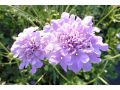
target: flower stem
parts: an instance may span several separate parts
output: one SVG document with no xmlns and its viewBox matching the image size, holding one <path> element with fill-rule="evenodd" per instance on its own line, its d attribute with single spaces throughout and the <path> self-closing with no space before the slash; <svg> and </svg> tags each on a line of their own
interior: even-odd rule
<svg viewBox="0 0 120 90">
<path fill-rule="evenodd" d="M 97 77 L 86 83 L 89 84 L 96 81 L 98 79 L 100 79 L 104 84 L 108 84 L 104 81 L 106 80 L 101 79 L 100 74 L 101 76 L 104 71 L 108 63 L 108 58 L 107 61 L 106 61 L 104 66 L 101 71 L 97 76 Z M 115 57 L 118 55 L 114 56 Z M 106 60 L 105 58 L 104 60 Z M 120 55 L 119 54 L 119 56 L 120 56 Z"/>
<path fill-rule="evenodd" d="M 42 79 L 45 75 L 47 73 L 44 73 L 37 81 L 35 84 L 35 85 L 42 80 Z"/>
<path fill-rule="evenodd" d="M 98 77 L 105 85 L 109 85 L 109 83 L 101 77 Z"/>
<path fill-rule="evenodd" d="M 66 10 L 65 8 L 65 12 L 68 12 L 68 10 L 70 6 L 71 5 L 67 5 Z"/>
<path fill-rule="evenodd" d="M 96 81 L 98 79 L 96 78 L 93 79 L 88 82 L 87 81 L 87 85 Z"/>
<path fill-rule="evenodd" d="M 63 79 L 69 83 L 71 83 L 65 76 L 61 74 L 59 70 L 54 66 L 54 68 L 57 72 Z"/>
<path fill-rule="evenodd" d="M 114 56 L 109 58 L 103 59 L 104 60 L 110 60 L 120 57 L 120 54 L 118 54 Z"/>
<path fill-rule="evenodd" d="M 9 62 L 11 63 L 0 63 L 0 65 L 7 65 L 16 64 L 18 62 L 11 62 L 13 63 Z"/>
<path fill-rule="evenodd" d="M 8 53 L 9 53 L 8 49 L 0 42 L 0 47 L 3 49 Z"/>
<path fill-rule="evenodd" d="M 97 27 L 109 14 L 117 7 L 113 6 L 113 8 L 101 19 L 100 20 L 96 25 Z"/>
<path fill-rule="evenodd" d="M 69 13 L 72 13 L 75 9 L 77 6 L 76 4 L 75 6 L 73 6 L 71 10 L 70 9 Z"/>
</svg>

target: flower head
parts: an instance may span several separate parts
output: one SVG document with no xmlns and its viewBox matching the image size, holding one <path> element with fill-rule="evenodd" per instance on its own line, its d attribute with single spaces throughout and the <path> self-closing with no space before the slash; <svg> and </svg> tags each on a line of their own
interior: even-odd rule
<svg viewBox="0 0 120 90">
<path fill-rule="evenodd" d="M 92 18 L 92 16 L 88 16 L 86 17 L 82 20 L 77 16 L 73 15 L 69 15 L 69 13 L 64 12 L 63 14 L 62 12 L 61 18 L 56 20 L 52 20 L 50 25 L 46 25 L 43 30 L 44 30 L 45 33 L 51 33 L 51 39 L 49 42 L 49 43 L 46 48 L 46 51 L 50 53 L 48 59 L 49 57 L 49 62 L 52 64 L 60 64 L 62 68 L 66 71 L 67 71 L 67 69 L 71 70 L 76 73 L 78 73 L 82 68 L 83 70 L 84 71 L 90 71 L 92 66 L 91 64 L 94 63 L 98 63 L 101 61 L 100 57 L 101 53 L 101 49 L 102 51 L 106 51 L 108 49 L 108 45 L 102 42 L 102 37 L 98 36 L 95 35 L 95 32 L 99 32 L 101 30 L 97 29 L 99 28 L 93 27 Z"/>
<path fill-rule="evenodd" d="M 120 50 L 120 44 L 117 44 L 117 49 Z"/>
<path fill-rule="evenodd" d="M 42 31 L 37 31 L 38 27 L 29 27 L 31 28 L 24 29 L 24 31 L 23 32 L 19 34 L 11 48 L 11 51 L 14 55 L 14 57 L 18 57 L 22 62 L 19 67 L 20 69 L 24 69 L 23 68 L 28 66 L 30 64 L 32 67 L 31 72 L 34 73 L 36 72 L 36 69 L 42 67 L 43 64 L 41 60 L 43 60 L 46 56 L 46 54 L 44 50 L 45 46 L 45 42 L 43 38 L 43 36 L 44 36 Z"/>
</svg>

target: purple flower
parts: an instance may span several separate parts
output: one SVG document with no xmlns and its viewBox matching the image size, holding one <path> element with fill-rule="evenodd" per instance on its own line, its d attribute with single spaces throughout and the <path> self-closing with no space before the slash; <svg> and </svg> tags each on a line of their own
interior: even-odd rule
<svg viewBox="0 0 120 90">
<path fill-rule="evenodd" d="M 18 57 L 22 62 L 19 67 L 21 69 L 23 69 L 25 66 L 25 68 L 30 64 L 32 67 L 31 72 L 34 73 L 36 72 L 37 68 L 43 67 L 42 66 L 43 64 L 41 60 L 42 60 L 46 57 L 46 53 L 45 53 L 44 49 L 46 45 L 45 46 L 45 41 L 43 37 L 44 35 L 42 31 L 37 31 L 38 27 L 29 27 L 31 28 L 24 29 L 24 31 L 23 32 L 19 34 L 11 48 L 11 51 L 14 55 L 14 57 Z"/>
<path fill-rule="evenodd" d="M 117 49 L 120 50 L 120 44 L 117 44 Z"/>
<path fill-rule="evenodd" d="M 101 61 L 100 57 L 101 53 L 101 49 L 102 51 L 106 51 L 108 49 L 108 45 L 107 44 L 102 42 L 102 37 L 98 36 L 95 35 L 95 32 L 99 32 L 101 30 L 97 29 L 99 28 L 93 27 L 92 16 L 88 16 L 86 17 L 82 20 L 77 16 L 73 15 L 69 15 L 69 13 L 64 12 L 63 14 L 62 12 L 61 18 L 56 20 L 52 20 L 50 24 L 51 25 L 46 25 L 43 30 L 44 30 L 45 33 L 50 33 L 50 37 L 51 37 L 48 44 L 45 49 L 46 49 L 46 52 L 49 53 L 48 59 L 51 64 L 60 64 L 63 69 L 67 72 L 67 69 L 71 70 L 76 73 L 78 73 L 82 68 L 83 70 L 84 71 L 90 71 L 92 66 L 92 63 L 98 63 Z"/>
</svg>

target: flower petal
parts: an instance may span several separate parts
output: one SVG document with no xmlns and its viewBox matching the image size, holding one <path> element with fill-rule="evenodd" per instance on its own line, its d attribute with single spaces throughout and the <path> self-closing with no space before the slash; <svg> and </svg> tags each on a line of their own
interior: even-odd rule
<svg viewBox="0 0 120 90">
<path fill-rule="evenodd" d="M 22 63 L 19 65 L 19 69 L 23 69 L 25 65 L 25 63 Z"/>
<path fill-rule="evenodd" d="M 78 57 L 82 63 L 87 63 L 89 60 L 89 58 L 87 54 L 83 53 L 79 55 L 78 56 Z"/>
<path fill-rule="evenodd" d="M 86 25 L 90 26 L 94 23 L 92 23 L 92 18 L 94 17 L 90 16 L 86 16 L 83 20 L 82 22 Z"/>
<path fill-rule="evenodd" d="M 91 65 L 92 64 L 88 62 L 88 63 L 83 64 L 83 71 L 85 72 L 90 71 L 92 67 Z"/>
</svg>

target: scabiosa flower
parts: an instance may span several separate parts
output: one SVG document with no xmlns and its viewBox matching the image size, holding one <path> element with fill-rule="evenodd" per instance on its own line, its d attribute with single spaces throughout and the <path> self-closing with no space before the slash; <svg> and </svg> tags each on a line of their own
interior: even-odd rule
<svg viewBox="0 0 120 90">
<path fill-rule="evenodd" d="M 21 69 L 23 69 L 25 66 L 25 68 L 29 65 L 33 66 L 32 67 L 31 72 L 34 73 L 36 72 L 37 68 L 43 67 L 42 66 L 43 64 L 41 60 L 43 60 L 46 56 L 46 54 L 44 50 L 45 46 L 45 40 L 43 38 L 44 35 L 42 31 L 37 31 L 38 27 L 29 27 L 31 28 L 24 29 L 24 31 L 23 32 L 19 34 L 11 48 L 11 52 L 13 53 L 14 57 L 18 57 L 22 62 L 19 67 Z"/>
<path fill-rule="evenodd" d="M 108 45 L 107 44 L 102 42 L 102 37 L 98 36 L 95 35 L 95 32 L 99 32 L 100 31 L 97 27 L 93 27 L 92 18 L 92 16 L 88 16 L 86 17 L 82 20 L 77 16 L 73 15 L 69 15 L 69 13 L 63 12 L 60 19 L 54 20 L 51 21 L 51 24 L 46 25 L 43 30 L 44 30 L 45 33 L 51 33 L 51 39 L 49 42 L 49 43 L 46 48 L 46 52 L 48 52 L 50 53 L 48 57 L 51 64 L 60 64 L 63 69 L 67 72 L 67 69 L 71 70 L 76 73 L 78 73 L 82 68 L 84 72 L 85 71 L 90 71 L 92 66 L 91 64 L 94 63 L 98 63 L 101 61 L 100 57 L 101 53 L 101 49 L 102 51 L 106 51 L 108 49 Z"/>
<path fill-rule="evenodd" d="M 120 50 L 120 44 L 117 44 L 117 49 Z"/>
</svg>

